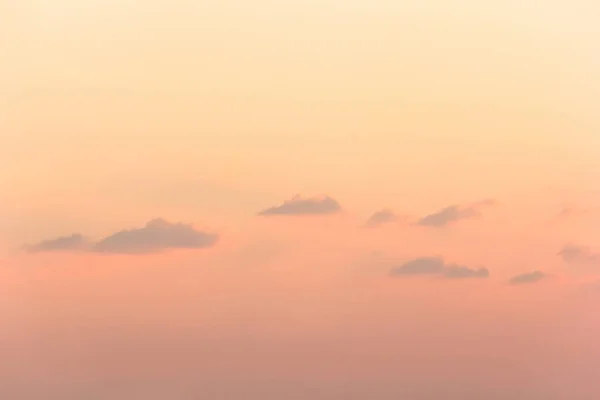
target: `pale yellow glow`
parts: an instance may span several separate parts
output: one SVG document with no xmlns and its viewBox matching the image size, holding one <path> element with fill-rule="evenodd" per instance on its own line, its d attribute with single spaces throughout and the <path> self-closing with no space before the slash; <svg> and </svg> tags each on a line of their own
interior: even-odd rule
<svg viewBox="0 0 600 400">
<path fill-rule="evenodd" d="M 166 188 L 173 179 L 188 185 L 199 180 L 281 198 L 297 192 L 335 194 L 360 211 L 379 206 L 383 203 L 429 207 L 467 199 L 508 194 L 515 191 L 579 180 L 584 186 L 596 183 L 600 122 L 595 106 L 599 97 L 597 38 L 600 30 L 592 17 L 599 7 L 592 2 L 522 1 L 491 5 L 480 1 L 407 1 L 241 2 L 146 1 L 24 1 L 12 6 L 2 47 L 5 61 L 0 68 L 3 97 L 0 172 L 0 189 L 10 194 L 3 203 L 18 202 L 21 208 L 53 195 L 76 198 L 82 186 L 103 201 L 118 201 L 120 192 L 110 191 L 108 182 L 121 181 L 134 195 L 136 183 L 151 182 Z M 432 202 L 431 196 L 448 198 Z"/>
</svg>

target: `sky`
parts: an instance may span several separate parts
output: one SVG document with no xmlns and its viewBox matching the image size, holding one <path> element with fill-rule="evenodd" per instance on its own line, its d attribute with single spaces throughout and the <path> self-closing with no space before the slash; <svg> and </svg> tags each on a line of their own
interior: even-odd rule
<svg viewBox="0 0 600 400">
<path fill-rule="evenodd" d="M 402 0 L 253 0 L 0 0 L 0 381 L 0 397 L 15 400 L 163 400 L 283 400 L 328 399 L 423 400 L 597 400 L 600 395 L 600 315 L 600 252 L 598 224 L 600 220 L 600 75 L 600 3 L 590 0 Z"/>
</svg>

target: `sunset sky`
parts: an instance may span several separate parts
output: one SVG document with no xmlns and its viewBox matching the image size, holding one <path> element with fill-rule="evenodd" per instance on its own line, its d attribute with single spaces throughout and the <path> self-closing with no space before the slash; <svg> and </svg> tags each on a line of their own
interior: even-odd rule
<svg viewBox="0 0 600 400">
<path fill-rule="evenodd" d="M 600 398 L 600 82 L 600 2 L 593 0 L 0 0 L 0 398 L 10 400 L 309 400 L 596 400 Z"/>
</svg>

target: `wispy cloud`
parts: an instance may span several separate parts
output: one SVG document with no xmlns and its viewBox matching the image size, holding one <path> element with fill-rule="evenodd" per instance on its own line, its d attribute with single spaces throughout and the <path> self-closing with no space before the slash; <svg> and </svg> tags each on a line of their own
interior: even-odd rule
<svg viewBox="0 0 600 400">
<path fill-rule="evenodd" d="M 425 275 L 438 274 L 443 273 L 445 267 L 444 260 L 439 257 L 421 257 L 409 261 L 399 266 L 394 268 L 390 271 L 391 275 L 396 276 Z"/>
<path fill-rule="evenodd" d="M 482 268 L 474 269 L 458 265 L 451 265 L 446 267 L 444 274 L 445 277 L 454 279 L 477 278 L 486 278 L 490 276 L 488 268 Z"/>
<path fill-rule="evenodd" d="M 107 237 L 96 243 L 93 247 L 93 251 L 105 253 L 126 253 L 130 254 L 143 253 L 150 253 L 162 251 L 169 249 L 197 249 L 211 247 L 217 242 L 218 238 L 217 234 L 205 232 L 197 230 L 191 225 L 180 223 L 171 223 L 163 219 L 158 218 L 150 221 L 143 227 L 139 228 L 119 231 Z"/>
<path fill-rule="evenodd" d="M 365 223 L 363 227 L 373 228 L 381 225 L 398 221 L 401 218 L 390 209 L 384 209 L 379 211 L 378 211 L 371 215 Z"/>
<path fill-rule="evenodd" d="M 417 225 L 427 227 L 434 227 L 438 228 L 446 226 L 457 221 L 477 217 L 481 215 L 481 209 L 484 207 L 494 205 L 495 201 L 490 199 L 474 203 L 470 205 L 466 206 L 452 205 L 444 208 L 436 212 L 423 217 L 417 221 Z"/>
<path fill-rule="evenodd" d="M 139 228 L 119 231 L 95 243 L 80 234 L 76 234 L 45 240 L 33 245 L 24 246 L 25 250 L 31 253 L 88 251 L 106 253 L 126 253 L 131 254 L 152 253 L 170 249 L 196 249 L 210 247 L 218 241 L 218 234 L 210 233 L 197 230 L 191 225 L 180 223 L 171 223 L 163 219 L 158 218 L 150 221 L 143 227 Z"/>
<path fill-rule="evenodd" d="M 547 278 L 547 274 L 541 271 L 537 270 L 531 272 L 520 274 L 513 277 L 509 280 L 509 284 L 514 285 L 533 284 L 541 281 Z"/>
<path fill-rule="evenodd" d="M 460 265 L 454 264 L 446 264 L 442 257 L 421 257 L 406 262 L 399 266 L 394 268 L 390 271 L 390 275 L 395 276 L 414 276 L 431 275 L 443 277 L 449 279 L 488 278 L 490 274 L 486 268 L 481 268 L 475 269 Z"/>
<path fill-rule="evenodd" d="M 284 203 L 280 205 L 268 208 L 259 212 L 258 215 L 265 216 L 299 215 L 319 215 L 336 213 L 341 211 L 341 206 L 338 201 L 329 196 L 315 197 L 308 197 L 308 198 L 297 195 L 289 200 L 284 201 Z"/>
<path fill-rule="evenodd" d="M 566 203 L 562 205 L 562 206 L 557 215 L 558 218 L 570 218 L 580 216 L 588 215 L 597 211 L 591 207 L 582 207 L 574 204 Z"/>
<path fill-rule="evenodd" d="M 558 253 L 564 262 L 570 264 L 586 264 L 600 262 L 600 253 L 595 252 L 588 247 L 570 244 L 563 247 Z"/>
<path fill-rule="evenodd" d="M 86 250 L 91 245 L 87 238 L 80 234 L 73 234 L 69 236 L 63 236 L 42 241 L 36 244 L 23 246 L 25 250 L 31 253 L 54 252 L 65 252 Z"/>
</svg>

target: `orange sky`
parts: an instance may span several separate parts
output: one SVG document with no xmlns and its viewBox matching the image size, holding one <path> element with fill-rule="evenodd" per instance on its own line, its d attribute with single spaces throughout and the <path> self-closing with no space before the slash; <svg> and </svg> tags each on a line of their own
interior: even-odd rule
<svg viewBox="0 0 600 400">
<path fill-rule="evenodd" d="M 371 399 L 597 400 L 600 321 L 594 307 L 599 300 L 600 248 L 598 243 L 600 156 L 600 24 L 600 3 L 589 0 L 515 0 L 496 2 L 469 0 L 306 0 L 302 1 L 182 0 L 0 0 L 0 331 L 5 332 L 0 349 L 0 397 L 10 399 L 189 399 Z M 469 269 L 488 268 L 488 279 L 449 279 L 442 276 L 390 276 L 390 271 L 413 259 L 435 256 Z M 342 208 L 328 215 L 256 215 L 297 195 L 309 199 L 296 208 L 324 207 L 316 195 L 328 195 Z M 28 253 L 23 245 L 58 247 L 55 239 L 78 233 L 89 239 L 64 251 Z M 418 222 L 453 205 L 469 214 L 437 227 Z M 370 214 L 391 208 L 397 220 L 364 229 Z M 515 276 L 540 270 L 546 279 L 526 285 L 507 284 Z M 572 258 L 557 253 L 566 246 L 578 246 Z M 206 231 L 219 235 L 215 245 L 203 242 Z M 145 223 L 161 217 L 169 223 L 152 228 Z M 110 254 L 122 250 L 149 254 Z"/>
</svg>

